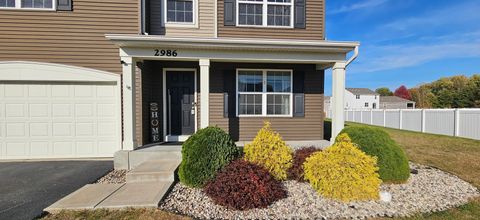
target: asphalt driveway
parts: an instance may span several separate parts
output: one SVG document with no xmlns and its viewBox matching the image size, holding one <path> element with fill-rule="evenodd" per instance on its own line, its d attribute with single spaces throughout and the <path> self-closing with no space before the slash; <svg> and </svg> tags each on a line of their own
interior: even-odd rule
<svg viewBox="0 0 480 220">
<path fill-rule="evenodd" d="M 108 160 L 98 161 L 62 161 L 28 162 L 0 162 L 0 219 L 32 219 L 40 216 L 46 207 L 86 184 L 93 182 L 108 172 L 113 168 L 113 162 Z"/>
</svg>

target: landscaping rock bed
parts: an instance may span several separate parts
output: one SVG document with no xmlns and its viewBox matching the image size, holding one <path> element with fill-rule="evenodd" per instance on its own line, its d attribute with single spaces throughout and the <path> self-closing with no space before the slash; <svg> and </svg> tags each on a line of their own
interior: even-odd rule
<svg viewBox="0 0 480 220">
<path fill-rule="evenodd" d="M 125 183 L 126 181 L 126 176 L 127 170 L 112 170 L 112 171 L 105 175 L 95 182 L 97 184 L 114 184 Z"/>
<path fill-rule="evenodd" d="M 300 183 L 296 181 L 287 181 L 283 182 L 288 192 L 288 197 L 274 203 L 266 209 L 254 209 L 246 211 L 239 211 L 231 210 L 215 204 L 199 189 L 189 188 L 177 182 L 172 191 L 160 205 L 161 209 L 198 218 L 215 219 L 259 219 L 280 218 L 284 219 L 299 218 L 350 218 L 361 219 L 369 217 L 391 217 L 408 216 L 421 212 L 435 212 L 444 210 L 467 203 L 469 199 L 480 195 L 477 188 L 453 175 L 434 168 L 414 164 L 410 164 L 411 169 L 416 170 L 417 174 L 412 174 L 407 183 L 396 185 L 381 185 L 381 191 L 391 192 L 392 198 L 391 202 L 374 201 L 343 203 L 324 198 L 314 191 L 308 183 Z"/>
</svg>

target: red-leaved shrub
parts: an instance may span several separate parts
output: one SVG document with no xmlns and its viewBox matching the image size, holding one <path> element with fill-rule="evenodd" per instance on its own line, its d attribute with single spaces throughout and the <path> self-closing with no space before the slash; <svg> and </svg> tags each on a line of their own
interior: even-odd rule
<svg viewBox="0 0 480 220">
<path fill-rule="evenodd" d="M 301 181 L 299 182 L 304 182 L 304 175 L 303 164 L 308 157 L 315 152 L 320 151 L 322 151 L 320 149 L 313 147 L 307 147 L 305 148 L 301 148 L 296 150 L 294 154 L 293 163 L 292 167 L 288 170 L 288 173 L 289 179 L 294 180 Z"/>
<path fill-rule="evenodd" d="M 219 172 L 214 180 L 208 182 L 204 189 L 204 191 L 216 204 L 239 210 L 245 210 L 255 208 L 265 208 L 277 200 L 287 197 L 287 193 L 283 186 L 279 181 L 275 180 L 267 170 L 262 167 L 243 160 L 243 158 L 232 162 Z"/>
</svg>

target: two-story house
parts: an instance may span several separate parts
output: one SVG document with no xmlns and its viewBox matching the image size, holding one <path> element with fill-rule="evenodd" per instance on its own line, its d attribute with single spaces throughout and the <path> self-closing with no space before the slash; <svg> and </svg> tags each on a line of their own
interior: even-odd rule
<svg viewBox="0 0 480 220">
<path fill-rule="evenodd" d="M 333 68 L 333 97 L 335 101 L 332 133 L 334 137 L 343 127 L 343 100 L 346 67 L 357 57 L 359 42 L 337 42 L 325 40 L 325 0 L 132 0 L 110 1 L 71 0 L 0 0 L 0 159 L 63 158 L 86 157 L 111 157 L 116 150 L 130 150 L 142 145 L 160 141 L 182 141 L 199 129 L 211 125 L 225 129 L 235 140 L 247 141 L 252 139 L 265 119 L 287 140 L 323 140 L 323 101 L 325 69 Z M 353 57 L 346 56 L 354 50 Z"/>
<path fill-rule="evenodd" d="M 380 96 L 379 94 L 367 88 L 346 88 L 345 97 L 345 107 L 346 109 L 355 110 L 362 110 L 377 109 L 379 108 Z"/>
</svg>

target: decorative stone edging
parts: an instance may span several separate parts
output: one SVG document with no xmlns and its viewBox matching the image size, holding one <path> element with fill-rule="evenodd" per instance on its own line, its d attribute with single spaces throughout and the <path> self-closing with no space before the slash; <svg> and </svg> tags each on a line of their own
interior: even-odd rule
<svg viewBox="0 0 480 220">
<path fill-rule="evenodd" d="M 276 202 L 266 209 L 256 209 L 245 211 L 230 210 L 214 204 L 200 189 L 193 189 L 177 183 L 171 192 L 160 205 L 161 209 L 198 218 L 245 219 L 290 218 L 350 218 L 361 219 L 369 217 L 379 217 L 383 216 L 392 217 L 409 216 L 421 212 L 435 212 L 444 210 L 467 203 L 471 198 L 480 196 L 478 189 L 470 184 L 453 175 L 432 167 L 410 164 L 411 168 L 419 172 L 416 174 L 412 174 L 408 182 L 404 184 L 385 184 L 381 186 L 381 191 L 391 192 L 392 198 L 391 202 L 373 201 L 344 203 L 324 198 L 312 189 L 308 183 L 301 183 L 294 181 L 286 181 L 284 184 L 289 194 L 288 198 Z"/>
</svg>

